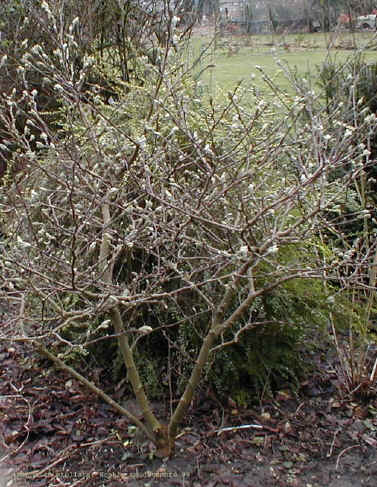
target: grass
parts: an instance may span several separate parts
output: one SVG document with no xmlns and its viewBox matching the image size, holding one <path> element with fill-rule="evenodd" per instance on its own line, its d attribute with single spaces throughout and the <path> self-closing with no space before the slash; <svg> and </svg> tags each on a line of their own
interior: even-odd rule
<svg viewBox="0 0 377 487">
<path fill-rule="evenodd" d="M 198 73 L 208 65 L 214 65 L 215 67 L 204 70 L 200 77 L 205 87 L 213 96 L 217 96 L 223 91 L 227 92 L 241 81 L 247 84 L 252 84 L 259 89 L 268 92 L 262 73 L 256 66 L 261 67 L 263 72 L 279 84 L 282 89 L 290 90 L 290 83 L 277 63 L 285 64 L 301 75 L 308 77 L 316 75 L 318 68 L 329 56 L 337 62 L 342 63 L 354 55 L 356 49 L 362 49 L 365 53 L 366 60 L 377 62 L 376 37 L 373 33 L 365 32 L 351 34 L 347 32 L 334 33 L 243 36 L 223 37 L 217 40 L 216 45 L 209 36 L 194 37 L 191 48 L 190 57 L 194 58 L 207 47 L 209 47 L 198 69 Z"/>
</svg>

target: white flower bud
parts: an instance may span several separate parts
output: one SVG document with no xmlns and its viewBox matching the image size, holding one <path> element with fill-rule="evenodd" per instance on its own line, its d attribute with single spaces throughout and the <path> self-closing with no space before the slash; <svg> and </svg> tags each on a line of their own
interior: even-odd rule
<svg viewBox="0 0 377 487">
<path fill-rule="evenodd" d="M 143 335 L 146 335 L 152 332 L 153 330 L 153 328 L 149 326 L 145 325 L 137 329 L 138 333 L 139 333 Z"/>
</svg>

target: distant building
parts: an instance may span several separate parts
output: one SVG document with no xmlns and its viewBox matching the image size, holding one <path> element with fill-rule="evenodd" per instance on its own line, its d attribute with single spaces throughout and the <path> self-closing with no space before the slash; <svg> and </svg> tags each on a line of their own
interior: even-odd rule
<svg viewBox="0 0 377 487">
<path fill-rule="evenodd" d="M 219 3 L 220 15 L 227 20 L 237 22 L 241 22 L 245 21 L 245 12 L 246 6 L 248 2 L 245 0 L 220 0 Z"/>
<path fill-rule="evenodd" d="M 309 31 L 311 32 L 320 30 L 321 26 L 317 18 L 308 15 L 308 10 L 303 7 L 305 5 L 302 0 L 285 0 L 284 6 L 278 2 L 271 4 L 263 1 L 251 0 L 219 0 L 220 19 L 222 23 L 233 23 L 240 24 L 248 33 L 268 33 L 274 31 L 288 31 L 292 32 Z"/>
</svg>

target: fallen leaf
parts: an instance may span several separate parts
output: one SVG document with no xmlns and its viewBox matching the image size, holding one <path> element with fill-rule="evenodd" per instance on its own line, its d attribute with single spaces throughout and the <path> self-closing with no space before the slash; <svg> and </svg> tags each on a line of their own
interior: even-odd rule
<svg viewBox="0 0 377 487">
<path fill-rule="evenodd" d="M 374 447 L 375 449 L 377 446 L 377 440 L 365 434 L 361 436 L 365 443 L 366 443 L 370 446 Z"/>
<path fill-rule="evenodd" d="M 285 390 L 279 390 L 281 391 L 277 391 L 276 396 L 276 400 L 279 401 L 286 401 L 292 399 L 292 396 L 289 391 Z"/>
</svg>

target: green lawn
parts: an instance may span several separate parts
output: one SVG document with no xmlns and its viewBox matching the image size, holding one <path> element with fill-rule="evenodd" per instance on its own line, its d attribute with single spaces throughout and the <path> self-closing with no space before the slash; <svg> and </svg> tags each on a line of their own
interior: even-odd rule
<svg viewBox="0 0 377 487">
<path fill-rule="evenodd" d="M 365 59 L 377 62 L 377 55 L 375 38 L 372 33 L 360 33 L 353 35 L 346 33 L 319 34 L 267 35 L 244 37 L 225 37 L 218 40 L 216 50 L 213 43 L 209 48 L 197 71 L 200 71 L 208 65 L 212 65 L 216 67 L 206 69 L 200 77 L 206 89 L 213 95 L 219 95 L 222 90 L 226 91 L 230 90 L 241 80 L 246 84 L 252 84 L 260 89 L 268 91 L 261 72 L 256 66 L 262 68 L 263 72 L 273 79 L 284 89 L 290 90 L 290 84 L 278 63 L 287 64 L 291 69 L 295 69 L 301 75 L 308 77 L 314 77 L 318 68 L 328 56 L 340 63 L 344 63 L 349 58 L 353 56 L 356 50 L 351 48 L 356 45 L 358 49 L 368 46 L 365 50 Z M 200 37 L 193 40 L 190 56 L 193 58 L 210 43 L 210 38 Z"/>
</svg>

